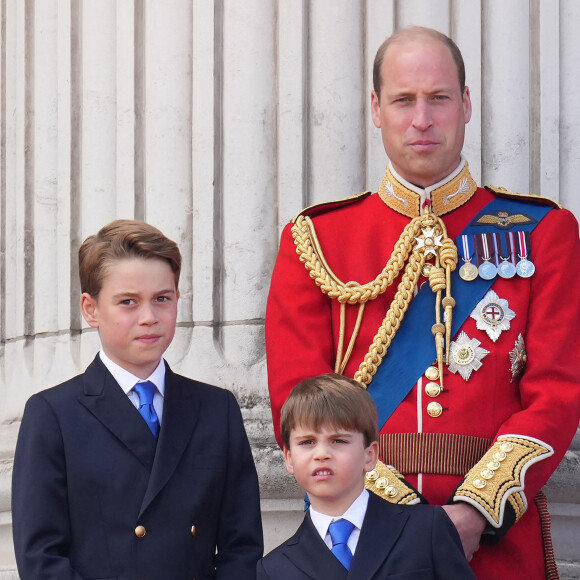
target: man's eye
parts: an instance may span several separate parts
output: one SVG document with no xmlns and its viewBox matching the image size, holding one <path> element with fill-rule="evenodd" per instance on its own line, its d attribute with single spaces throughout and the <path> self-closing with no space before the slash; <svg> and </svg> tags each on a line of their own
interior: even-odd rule
<svg viewBox="0 0 580 580">
<path fill-rule="evenodd" d="M 126 300 L 122 300 L 121 303 L 123 305 L 131 305 L 135 304 L 135 303 L 134 299 L 124 299 Z"/>
<path fill-rule="evenodd" d="M 335 439 L 335 443 L 346 444 L 348 444 L 348 441 L 341 439 Z"/>
<path fill-rule="evenodd" d="M 298 444 L 304 446 L 312 444 L 314 442 L 311 440 L 303 440 Z"/>
<path fill-rule="evenodd" d="M 163 303 L 169 301 L 169 297 L 165 296 L 161 296 L 157 298 L 157 301 Z"/>
</svg>

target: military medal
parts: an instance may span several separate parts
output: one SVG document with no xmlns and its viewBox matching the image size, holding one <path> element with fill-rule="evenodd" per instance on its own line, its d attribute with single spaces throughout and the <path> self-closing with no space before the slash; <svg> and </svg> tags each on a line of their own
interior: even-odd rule
<svg viewBox="0 0 580 580">
<path fill-rule="evenodd" d="M 517 234 L 517 242 L 519 249 L 518 256 L 520 259 L 516 266 L 516 271 L 519 276 L 525 278 L 531 277 L 535 271 L 535 266 L 529 258 L 531 254 L 530 236 L 529 232 L 518 231 Z"/>
<path fill-rule="evenodd" d="M 504 233 L 497 233 L 493 235 L 499 237 L 501 252 L 500 257 L 501 261 L 498 266 L 498 274 L 503 278 L 508 279 L 514 277 L 516 273 L 515 258 L 515 242 L 513 233 L 509 232 Z"/>
<path fill-rule="evenodd" d="M 491 280 L 497 276 L 497 268 L 495 264 L 491 262 L 493 256 L 492 251 L 492 247 L 490 243 L 492 239 L 490 234 L 481 234 L 477 236 L 477 247 L 478 255 L 481 261 L 478 269 L 480 277 L 485 280 Z"/>
<path fill-rule="evenodd" d="M 512 378 L 510 382 L 512 382 L 523 373 L 524 368 L 527 362 L 527 354 L 525 348 L 524 340 L 522 334 L 520 333 L 515 343 L 514 349 L 510 353 L 510 357 Z"/>
<path fill-rule="evenodd" d="M 473 240 L 472 236 L 462 234 L 461 239 L 460 247 L 464 263 L 459 270 L 459 274 L 462 279 L 466 281 L 470 281 L 475 280 L 478 276 L 478 269 L 471 261 L 473 254 Z"/>
<path fill-rule="evenodd" d="M 450 355 L 449 370 L 454 373 L 459 373 L 466 382 L 474 371 L 478 370 L 482 365 L 482 359 L 490 352 L 480 346 L 481 343 L 476 339 L 470 339 L 466 333 L 462 331 L 455 341 L 452 341 L 450 345 Z"/>
<path fill-rule="evenodd" d="M 496 342 L 502 332 L 510 328 L 510 321 L 516 316 L 515 312 L 510 309 L 507 300 L 499 298 L 495 291 L 489 290 L 481 301 L 477 305 L 470 316 L 476 321 L 476 327 L 480 330 L 484 330 L 492 341 Z"/>
</svg>

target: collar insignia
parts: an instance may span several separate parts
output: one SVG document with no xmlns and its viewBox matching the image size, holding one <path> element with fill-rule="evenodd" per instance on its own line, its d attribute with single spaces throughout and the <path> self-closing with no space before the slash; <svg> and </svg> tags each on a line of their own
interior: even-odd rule
<svg viewBox="0 0 580 580">
<path fill-rule="evenodd" d="M 471 199 L 477 189 L 477 185 L 471 175 L 466 161 L 458 174 L 444 183 L 440 183 L 430 190 L 430 195 L 432 212 L 440 217 L 456 209 Z M 397 212 L 411 218 L 421 215 L 421 195 L 412 189 L 413 185 L 400 181 L 394 174 L 389 163 L 382 183 L 379 188 L 378 193 L 384 203 Z"/>
</svg>

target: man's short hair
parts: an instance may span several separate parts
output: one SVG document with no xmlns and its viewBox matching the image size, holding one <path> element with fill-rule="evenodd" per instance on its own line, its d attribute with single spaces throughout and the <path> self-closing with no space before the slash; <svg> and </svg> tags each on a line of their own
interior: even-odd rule
<svg viewBox="0 0 580 580">
<path fill-rule="evenodd" d="M 284 446 L 289 449 L 291 430 L 299 426 L 304 426 L 318 431 L 324 426 L 363 433 L 365 448 L 378 439 L 378 422 L 376 406 L 368 392 L 356 381 L 345 376 L 333 373 L 329 373 L 307 379 L 298 384 L 291 392 L 281 411 L 281 435 Z"/>
<path fill-rule="evenodd" d="M 396 43 L 423 38 L 427 38 L 441 43 L 448 47 L 457 69 L 459 83 L 462 96 L 465 90 L 465 67 L 463 58 L 460 50 L 454 41 L 444 34 L 434 29 L 417 26 L 400 29 L 385 40 L 378 49 L 375 58 L 373 68 L 373 87 L 376 94 L 380 99 L 380 93 L 382 86 L 381 72 L 385 54 L 389 46 Z"/>
<path fill-rule="evenodd" d="M 159 230 L 153 226 L 141 221 L 121 219 L 113 221 L 101 228 L 97 234 L 87 237 L 79 249 L 79 274 L 82 292 L 96 298 L 100 293 L 108 268 L 117 261 L 130 258 L 159 259 L 168 263 L 174 274 L 177 289 L 181 267 L 181 255 L 177 244 L 168 238 Z"/>
</svg>

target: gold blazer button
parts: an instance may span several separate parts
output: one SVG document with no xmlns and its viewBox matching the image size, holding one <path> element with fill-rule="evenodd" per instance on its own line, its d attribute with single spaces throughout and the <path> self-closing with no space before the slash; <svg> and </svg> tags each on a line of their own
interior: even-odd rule
<svg viewBox="0 0 580 580">
<path fill-rule="evenodd" d="M 137 537 L 140 538 L 144 537 L 146 534 L 146 529 L 144 526 L 140 525 L 135 528 L 134 532 Z"/>
</svg>

